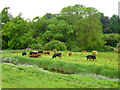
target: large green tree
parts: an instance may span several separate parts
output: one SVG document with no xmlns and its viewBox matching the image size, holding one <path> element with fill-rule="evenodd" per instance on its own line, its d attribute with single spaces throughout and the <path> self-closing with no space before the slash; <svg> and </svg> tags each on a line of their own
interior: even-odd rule
<svg viewBox="0 0 120 90">
<path fill-rule="evenodd" d="M 85 49 L 87 50 L 100 49 L 104 43 L 104 41 L 102 39 L 102 34 L 103 36 L 102 29 L 102 25 L 100 20 L 100 16 L 101 18 L 99 11 L 94 8 L 90 7 L 86 7 L 82 5 L 76 5 L 74 6 L 69 6 L 62 9 L 61 15 L 63 15 L 68 22 L 71 22 L 68 24 L 72 24 L 74 29 L 74 31 L 76 34 L 77 43 L 76 47 L 78 45 L 80 49 L 81 50 Z"/>
<path fill-rule="evenodd" d="M 36 41 L 35 40 L 32 35 L 31 30 L 27 21 L 25 21 L 22 17 L 21 19 L 21 14 L 20 14 L 16 17 L 15 17 L 13 21 L 5 22 L 7 23 L 3 26 L 2 33 L 2 38 L 3 36 L 2 40 L 3 39 L 2 43 L 3 45 L 3 49 L 7 48 L 16 49 L 26 48 L 31 44 Z"/>
</svg>

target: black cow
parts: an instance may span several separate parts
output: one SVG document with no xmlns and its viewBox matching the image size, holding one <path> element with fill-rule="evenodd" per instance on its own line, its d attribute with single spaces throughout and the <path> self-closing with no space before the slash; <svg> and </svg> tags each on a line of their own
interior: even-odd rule
<svg viewBox="0 0 120 90">
<path fill-rule="evenodd" d="M 26 52 L 22 52 L 22 56 L 26 55 L 27 53 Z"/>
<path fill-rule="evenodd" d="M 93 62 L 95 58 L 96 60 L 96 56 L 94 55 L 88 55 L 86 56 L 87 60 L 89 59 L 93 59 Z"/>
<path fill-rule="evenodd" d="M 32 51 L 32 53 L 31 51 L 29 55 L 36 54 L 39 52 L 37 51 Z"/>
<path fill-rule="evenodd" d="M 57 56 L 61 57 L 61 53 L 56 53 L 51 57 L 54 58 L 55 57 L 56 59 L 56 55 Z"/>
<path fill-rule="evenodd" d="M 41 51 L 38 51 L 38 53 L 43 53 L 42 49 Z"/>
</svg>

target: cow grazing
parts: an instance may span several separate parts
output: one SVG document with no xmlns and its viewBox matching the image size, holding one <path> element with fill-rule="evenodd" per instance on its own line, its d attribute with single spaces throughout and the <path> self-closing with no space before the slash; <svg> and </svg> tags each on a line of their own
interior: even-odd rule
<svg viewBox="0 0 120 90">
<path fill-rule="evenodd" d="M 23 52 L 22 55 L 23 56 L 27 54 L 26 52 Z"/>
<path fill-rule="evenodd" d="M 42 49 L 41 51 L 38 51 L 38 53 L 43 53 Z"/>
<path fill-rule="evenodd" d="M 56 54 L 57 50 L 55 49 L 51 50 L 54 51 Z"/>
<path fill-rule="evenodd" d="M 56 55 L 57 56 L 61 57 L 61 53 L 56 53 L 51 57 L 54 58 L 55 57 L 56 59 Z"/>
<path fill-rule="evenodd" d="M 38 53 L 37 56 L 41 56 L 41 53 Z"/>
<path fill-rule="evenodd" d="M 34 57 L 36 58 L 42 55 L 40 54 L 33 54 L 28 57 Z"/>
<path fill-rule="evenodd" d="M 28 57 L 34 57 L 33 54 Z"/>
<path fill-rule="evenodd" d="M 29 55 L 36 54 L 39 52 L 37 51 L 32 51 L 32 53 L 31 51 Z"/>
<path fill-rule="evenodd" d="M 93 62 L 95 58 L 96 60 L 96 56 L 94 55 L 88 55 L 86 56 L 87 60 L 89 59 L 93 59 Z"/>
<path fill-rule="evenodd" d="M 69 54 L 70 57 L 72 54 L 72 52 L 67 53 Z"/>
<path fill-rule="evenodd" d="M 36 54 L 34 54 L 33 57 L 37 58 L 39 56 Z"/>
<path fill-rule="evenodd" d="M 44 54 L 48 54 L 49 56 L 50 52 L 51 51 L 44 51 Z"/>
<path fill-rule="evenodd" d="M 98 55 L 98 52 L 96 51 L 92 51 L 93 56 L 94 55 Z"/>
<path fill-rule="evenodd" d="M 88 51 L 82 51 L 80 52 L 86 53 Z"/>
</svg>

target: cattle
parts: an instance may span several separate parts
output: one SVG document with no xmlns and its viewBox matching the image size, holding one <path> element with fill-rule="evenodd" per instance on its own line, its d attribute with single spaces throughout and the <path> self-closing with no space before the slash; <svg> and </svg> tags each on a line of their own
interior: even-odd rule
<svg viewBox="0 0 120 90">
<path fill-rule="evenodd" d="M 32 53 L 31 51 L 29 55 L 36 54 L 39 52 L 37 51 L 32 51 Z"/>
<path fill-rule="evenodd" d="M 34 57 L 33 53 L 32 55 L 28 56 L 30 57 Z"/>
<path fill-rule="evenodd" d="M 44 54 L 48 54 L 49 56 L 50 52 L 51 51 L 44 51 Z"/>
<path fill-rule="evenodd" d="M 37 56 L 41 56 L 41 53 L 38 53 Z"/>
<path fill-rule="evenodd" d="M 40 52 L 39 54 L 33 54 L 28 57 L 33 57 L 37 58 L 37 57 L 41 56 Z"/>
<path fill-rule="evenodd" d="M 70 57 L 72 54 L 72 52 L 67 53 L 69 54 Z"/>
<path fill-rule="evenodd" d="M 43 53 L 42 49 L 41 51 L 38 51 L 38 53 Z"/>
<path fill-rule="evenodd" d="M 34 54 L 33 57 L 37 58 L 39 56 L 36 54 Z"/>
<path fill-rule="evenodd" d="M 56 54 L 57 50 L 55 49 L 51 50 L 54 51 Z"/>
<path fill-rule="evenodd" d="M 26 52 L 22 52 L 22 56 L 26 55 L 27 53 Z"/>
<path fill-rule="evenodd" d="M 56 59 L 56 55 L 57 56 L 61 57 L 61 53 L 56 53 L 51 57 L 54 58 L 55 57 Z"/>
<path fill-rule="evenodd" d="M 86 56 L 87 60 L 89 59 L 93 59 L 93 62 L 95 58 L 96 60 L 96 56 L 94 55 L 88 55 Z"/>
<path fill-rule="evenodd" d="M 93 56 L 94 55 L 98 55 L 98 52 L 96 51 L 92 51 Z"/>
<path fill-rule="evenodd" d="M 82 51 L 80 52 L 86 53 L 88 51 Z"/>
</svg>

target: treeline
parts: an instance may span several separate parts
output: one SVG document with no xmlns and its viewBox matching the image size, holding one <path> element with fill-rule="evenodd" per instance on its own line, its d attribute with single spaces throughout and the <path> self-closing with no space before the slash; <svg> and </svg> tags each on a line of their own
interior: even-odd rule
<svg viewBox="0 0 120 90">
<path fill-rule="evenodd" d="M 51 50 L 55 48 L 59 50 L 63 50 L 80 51 L 84 50 L 91 51 L 91 50 L 108 51 L 113 49 L 113 47 L 116 47 L 119 39 L 118 40 L 119 37 L 117 33 L 120 33 L 120 20 L 118 16 L 114 15 L 110 18 L 106 16 L 105 15 L 94 8 L 90 7 L 86 7 L 82 5 L 73 5 L 75 6 L 70 6 L 63 8 L 59 14 L 55 14 L 47 13 L 43 17 L 39 17 L 37 16 L 31 20 L 30 19 L 24 20 L 25 19 L 21 17 L 21 12 L 18 16 L 14 17 L 9 13 L 8 14 L 9 7 L 6 7 L 1 11 L 2 15 L 2 48 L 5 49 L 20 49 L 31 48 L 36 49 Z"/>
</svg>

